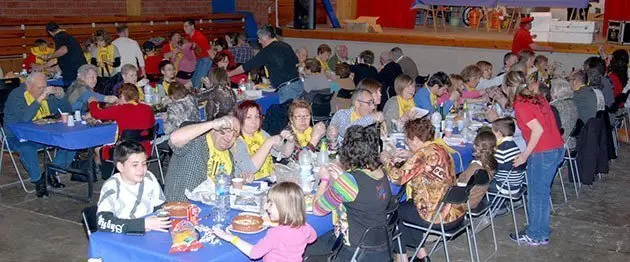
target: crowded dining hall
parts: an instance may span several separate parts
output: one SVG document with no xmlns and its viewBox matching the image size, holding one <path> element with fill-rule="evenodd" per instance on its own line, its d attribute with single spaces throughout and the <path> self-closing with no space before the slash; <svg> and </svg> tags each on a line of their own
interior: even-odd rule
<svg viewBox="0 0 630 262">
<path fill-rule="evenodd" d="M 0 55 L 1 150 L 0 155 L 0 260 L 15 261 L 526 261 L 630 261 L 627 226 L 630 199 L 626 193 L 630 165 L 628 53 L 630 16 L 616 11 L 630 6 L 621 0 L 481 1 L 415 0 L 403 1 L 350 0 L 264 1 L 226 0 L 181 2 L 158 1 L 169 8 L 154 7 L 152 1 L 128 0 L 126 5 L 106 0 L 112 10 L 100 13 L 100 1 L 75 4 L 82 11 L 75 15 L 50 9 L 51 15 L 10 15 L 21 11 L 1 2 Z"/>
</svg>

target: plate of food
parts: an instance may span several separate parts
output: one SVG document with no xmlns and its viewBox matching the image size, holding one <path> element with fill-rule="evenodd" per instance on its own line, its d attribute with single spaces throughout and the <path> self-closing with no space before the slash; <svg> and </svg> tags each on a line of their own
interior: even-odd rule
<svg viewBox="0 0 630 262">
<path fill-rule="evenodd" d="M 260 215 L 252 213 L 242 213 L 234 217 L 230 225 L 226 229 L 226 231 L 237 233 L 248 234 L 256 234 L 261 232 L 267 229 L 270 225 L 265 225 L 263 219 Z"/>
</svg>

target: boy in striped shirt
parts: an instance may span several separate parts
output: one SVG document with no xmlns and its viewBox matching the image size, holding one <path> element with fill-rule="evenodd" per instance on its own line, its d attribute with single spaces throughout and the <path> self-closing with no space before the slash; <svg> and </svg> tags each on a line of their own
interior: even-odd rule
<svg viewBox="0 0 630 262">
<path fill-rule="evenodd" d="M 494 178 L 489 189 L 492 192 L 499 192 L 503 194 L 514 194 L 519 192 L 523 183 L 526 169 L 526 164 L 516 167 L 513 166 L 513 162 L 517 155 L 521 153 L 517 145 L 513 140 L 513 136 L 515 131 L 515 125 L 514 120 L 510 117 L 505 117 L 495 120 L 492 124 L 492 130 L 497 138 L 497 147 L 494 155 L 498 164 Z"/>
</svg>

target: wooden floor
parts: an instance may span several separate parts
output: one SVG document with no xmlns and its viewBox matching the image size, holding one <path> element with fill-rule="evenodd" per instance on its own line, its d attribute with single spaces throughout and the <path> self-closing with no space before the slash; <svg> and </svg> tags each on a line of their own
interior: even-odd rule
<svg viewBox="0 0 630 262">
<path fill-rule="evenodd" d="M 298 30 L 291 28 L 283 28 L 282 33 L 283 37 L 302 38 L 325 39 L 355 41 L 392 43 L 425 45 L 493 49 L 505 49 L 510 50 L 514 33 L 505 31 L 499 32 L 495 30 L 487 31 L 485 28 L 476 30 L 463 27 L 455 27 L 439 28 L 436 33 L 432 27 L 417 26 L 413 29 L 384 28 L 382 33 L 362 33 L 348 32 L 343 29 L 335 29 L 331 28 L 327 25 L 318 25 L 317 30 Z M 630 46 L 612 45 L 606 44 L 601 35 L 598 35 L 594 44 L 540 43 L 542 44 L 552 46 L 555 52 L 572 53 L 585 53 L 596 54 L 599 46 L 603 44 L 610 53 L 615 49 L 623 48 L 630 49 Z"/>
</svg>

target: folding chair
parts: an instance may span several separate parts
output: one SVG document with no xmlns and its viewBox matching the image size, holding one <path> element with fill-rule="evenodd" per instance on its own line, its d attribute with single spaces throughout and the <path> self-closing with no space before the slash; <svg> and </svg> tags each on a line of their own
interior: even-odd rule
<svg viewBox="0 0 630 262">
<path fill-rule="evenodd" d="M 516 217 L 514 205 L 514 201 L 522 199 L 523 203 L 523 207 L 525 212 L 526 224 L 530 223 L 529 222 L 527 208 L 527 199 L 525 196 L 527 189 L 527 174 L 525 174 L 525 185 L 522 186 L 520 191 L 513 194 L 512 190 L 507 190 L 507 193 L 503 193 L 499 190 L 497 193 L 492 192 L 488 192 L 488 196 L 493 196 L 494 198 L 491 205 L 493 207 L 492 214 L 495 214 L 498 209 L 502 206 L 505 201 L 509 201 L 510 205 L 510 210 L 512 215 L 516 237 L 519 239 L 519 232 Z M 509 180 L 505 180 L 501 185 L 501 188 L 505 188 L 506 184 Z M 508 177 L 512 174 L 513 170 L 509 170 Z M 520 246 L 520 240 L 518 243 Z"/>
<path fill-rule="evenodd" d="M 403 250 L 400 238 L 401 237 L 401 233 L 398 227 L 398 220 L 399 220 L 397 211 L 402 198 L 406 193 L 406 185 L 401 185 L 400 189 L 396 195 L 392 197 L 390 204 L 388 207 L 386 212 L 388 220 L 387 228 L 390 233 L 392 241 L 397 241 L 398 248 L 400 254 L 403 254 Z"/>
<path fill-rule="evenodd" d="M 428 254 L 430 256 L 436 249 L 439 243 L 443 242 L 445 251 L 446 261 L 450 261 L 448 250 L 448 242 L 455 239 L 458 236 L 465 231 L 468 239 L 469 252 L 471 261 L 475 260 L 473 253 L 473 242 L 475 249 L 477 245 L 474 230 L 475 232 L 471 214 L 467 212 L 463 220 L 459 226 L 453 229 L 446 231 L 444 228 L 444 224 L 442 214 L 442 210 L 446 204 L 457 205 L 466 203 L 468 210 L 470 210 L 468 199 L 470 188 L 454 186 L 449 188 L 442 198 L 429 226 L 425 227 L 420 225 L 403 222 L 403 225 L 425 232 L 423 239 L 416 249 L 412 257 L 416 257 L 422 247 L 430 234 L 436 235 L 440 237 L 436 242 Z M 440 223 L 440 229 L 434 229 L 433 226 L 435 225 L 436 221 Z"/>
<path fill-rule="evenodd" d="M 344 235 L 342 234 L 338 234 L 340 235 L 336 238 L 330 251 L 324 254 L 319 254 L 315 255 L 305 256 L 303 260 L 304 262 L 325 261 L 329 262 L 333 261 L 341 249 L 342 248 Z"/>
<path fill-rule="evenodd" d="M 35 190 L 28 190 L 25 185 L 26 184 L 17 165 L 17 163 L 14 157 L 14 151 L 10 147 L 7 139 L 6 138 L 6 134 L 3 127 L 0 125 L 0 135 L 2 138 L 2 144 L 0 147 L 0 175 L 2 170 L 3 157 L 5 152 L 8 152 L 14 168 L 16 172 L 17 176 L 19 180 L 15 182 L 3 185 L 0 185 L 0 188 L 2 188 L 14 185 L 20 183 L 23 189 L 27 193 L 33 193 Z M 46 147 L 38 150 L 38 152 L 42 151 L 42 150 L 46 152 L 48 158 L 52 163 L 52 157 Z"/>
<path fill-rule="evenodd" d="M 318 93 L 310 98 L 312 113 L 312 120 L 313 124 L 317 122 L 323 121 L 328 122 L 331 118 L 331 102 L 334 94 L 325 93 Z"/>
<path fill-rule="evenodd" d="M 451 154 L 455 160 L 455 156 L 457 156 L 458 161 L 459 159 L 459 164 L 460 170 L 458 170 L 459 172 L 463 172 L 465 169 L 463 163 L 463 159 L 461 154 L 457 151 L 455 151 L 455 152 Z M 457 168 L 455 169 L 457 170 Z"/>
<path fill-rule="evenodd" d="M 147 160 L 147 164 L 150 164 L 156 162 L 158 163 L 158 167 L 160 174 L 161 179 L 161 183 L 164 183 L 164 177 L 161 162 L 159 155 L 159 151 L 155 143 L 157 136 L 158 125 L 157 124 L 152 127 L 148 129 L 138 130 L 124 130 L 120 136 L 119 140 L 131 140 L 140 142 L 149 141 L 151 142 L 151 155 Z M 111 175 L 114 175 L 116 168 L 115 163 L 111 160 L 106 160 L 104 161 L 114 165 Z"/>
<path fill-rule="evenodd" d="M 491 203 L 490 198 L 487 192 L 485 197 L 487 201 L 483 209 L 473 211 L 472 209 L 468 211 L 470 215 L 474 218 L 478 218 L 479 222 L 475 225 L 473 220 L 472 222 L 474 227 L 477 231 L 472 234 L 476 234 L 480 232 L 485 229 L 479 227 L 484 219 L 489 219 L 493 237 L 494 251 L 483 261 L 486 261 L 497 253 L 498 249 L 498 244 L 496 236 L 496 233 L 494 225 L 494 215 L 492 212 L 492 207 Z M 481 261 L 479 257 L 479 252 L 477 247 L 475 247 L 477 261 Z"/>
<path fill-rule="evenodd" d="M 386 247 L 391 260 L 391 255 L 392 251 L 391 246 L 391 235 L 388 230 L 387 226 L 376 226 L 374 227 L 369 227 L 362 235 L 359 244 L 356 249 L 351 260 L 352 262 L 365 261 L 362 258 L 365 252 L 371 250 L 380 250 Z"/>
<path fill-rule="evenodd" d="M 574 148 L 572 151 L 569 147 L 565 142 L 564 147 L 565 151 L 564 160 L 568 165 L 570 174 L 571 174 L 576 195 L 576 198 L 579 198 L 579 194 L 578 189 L 581 188 L 581 184 L 578 167 L 577 162 L 577 150 Z M 578 136 L 579 136 L 584 125 L 583 121 L 578 119 L 574 128 L 570 135 L 569 140 L 576 140 Z"/>
<path fill-rule="evenodd" d="M 86 234 L 87 234 L 88 240 L 91 235 L 91 233 L 95 232 L 98 230 L 97 223 L 97 205 L 92 205 L 94 206 L 90 206 L 83 209 L 81 214 L 82 216 L 82 220 Z"/>
</svg>

